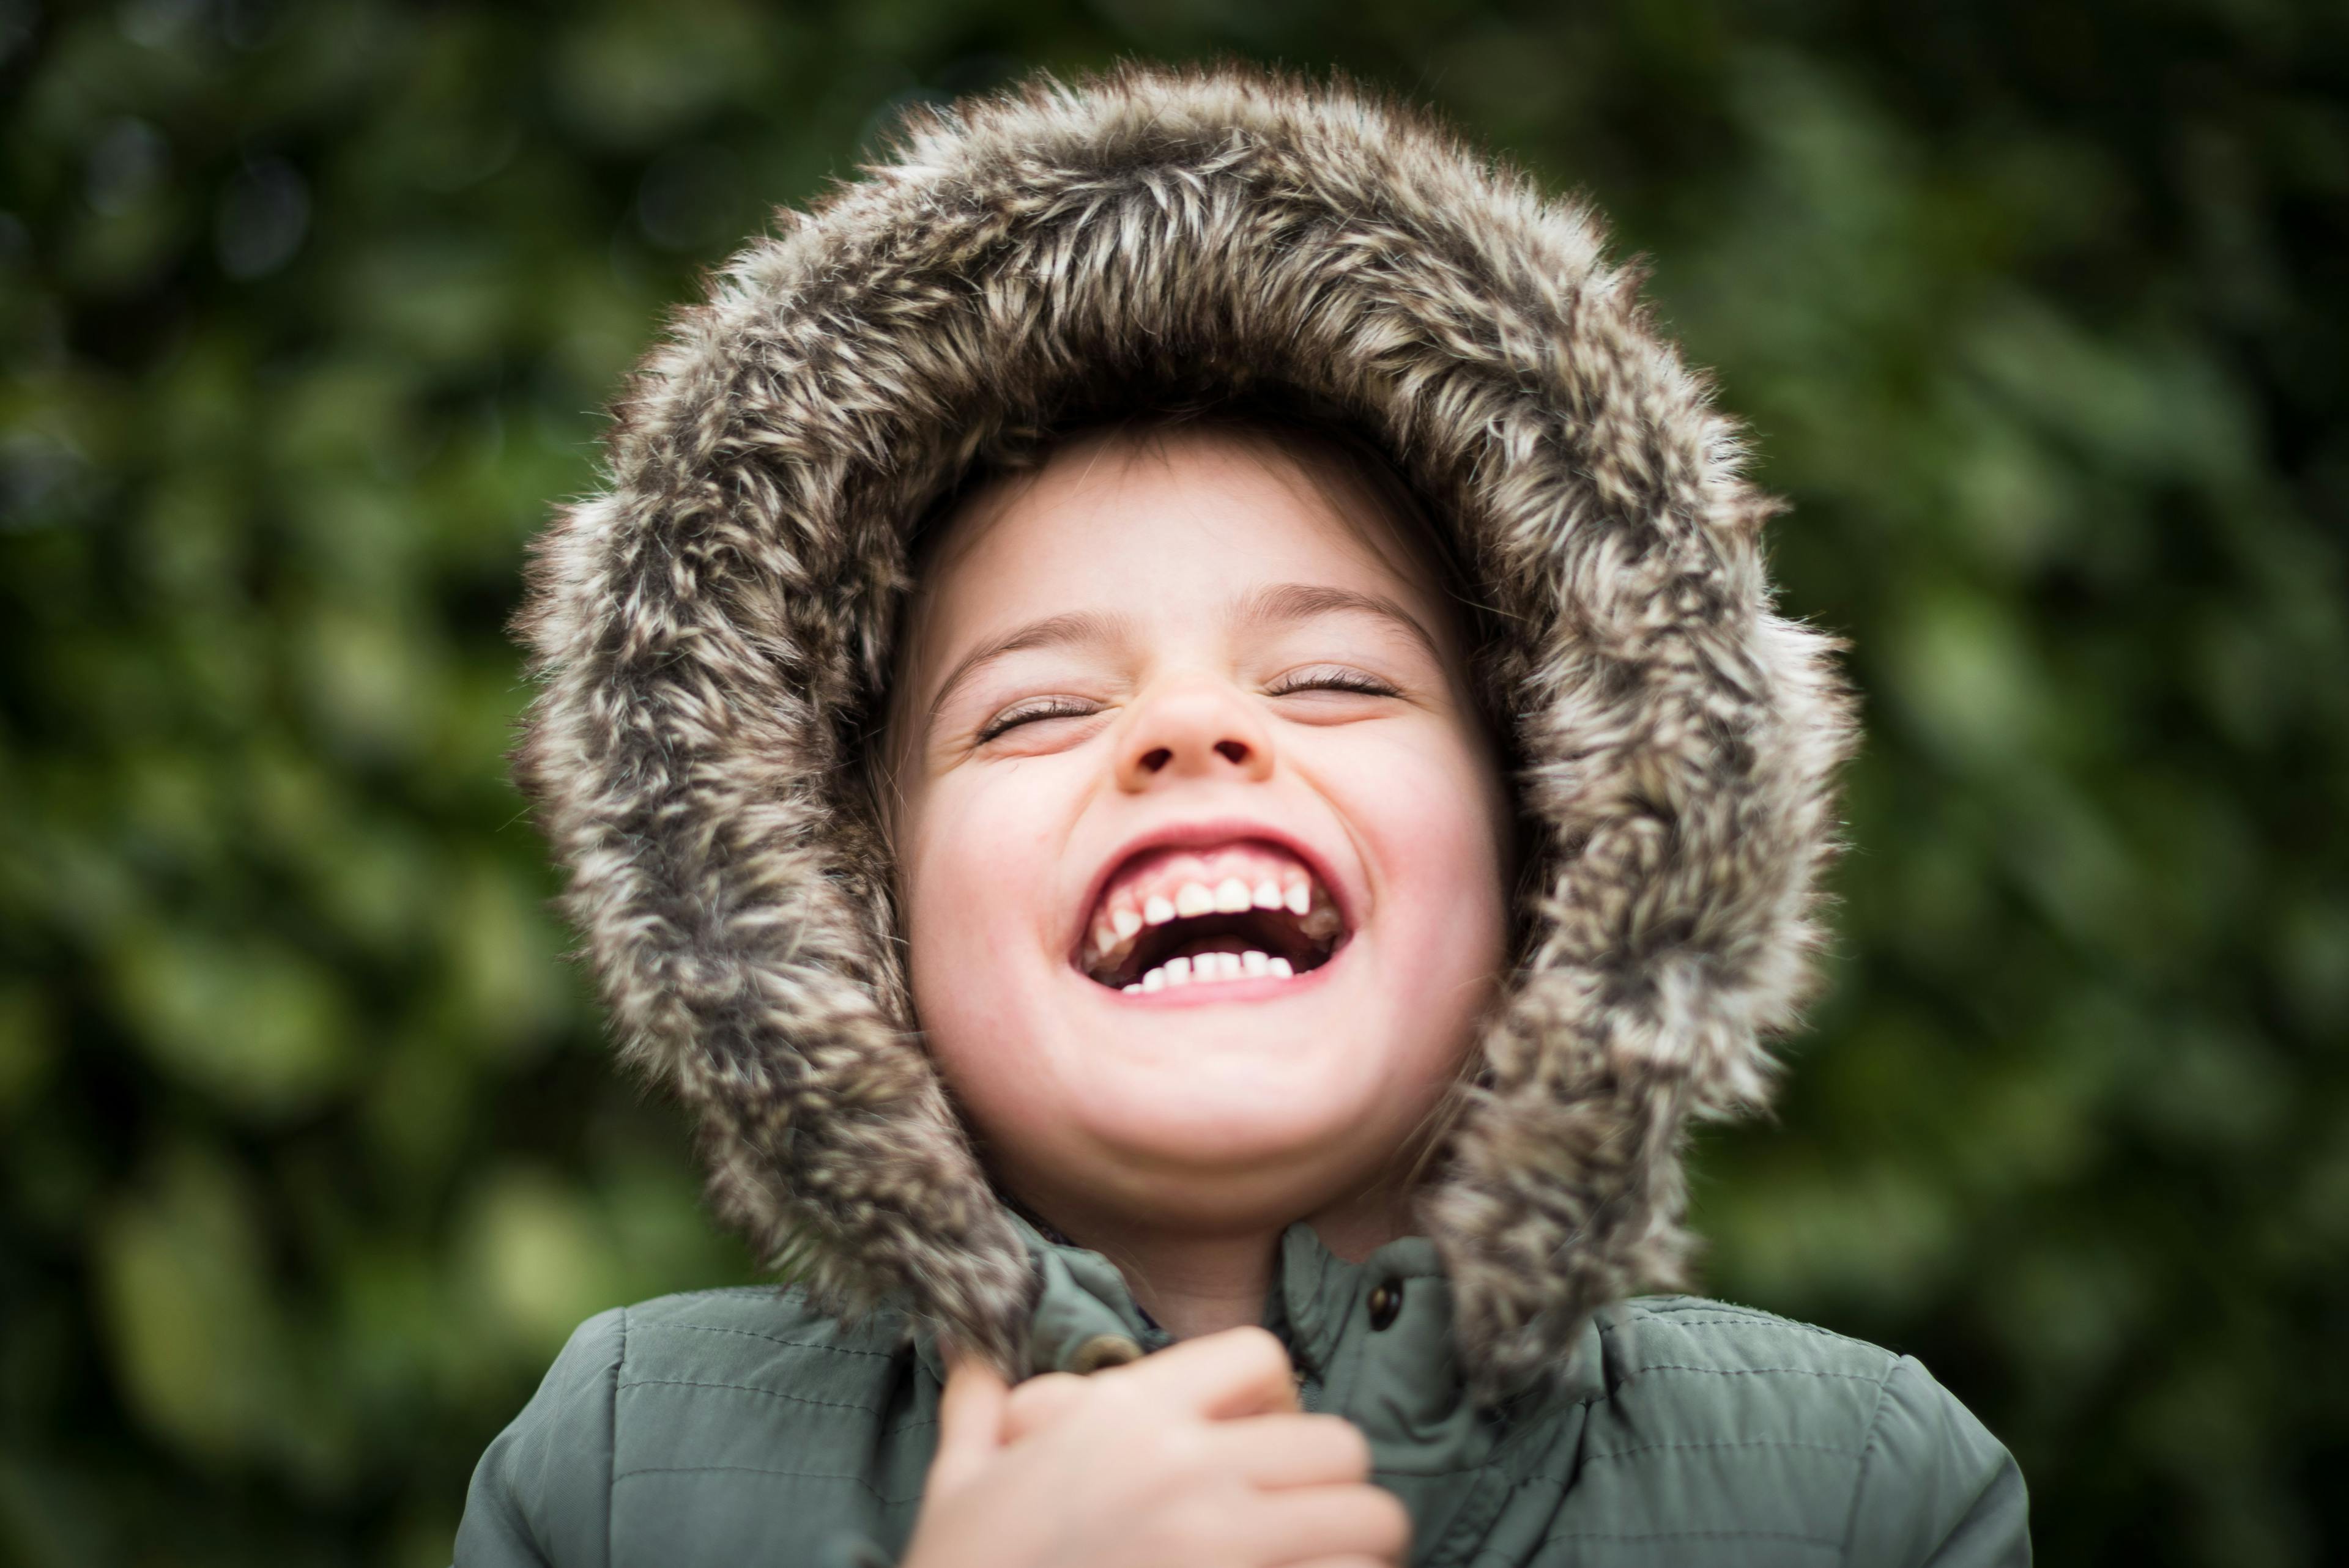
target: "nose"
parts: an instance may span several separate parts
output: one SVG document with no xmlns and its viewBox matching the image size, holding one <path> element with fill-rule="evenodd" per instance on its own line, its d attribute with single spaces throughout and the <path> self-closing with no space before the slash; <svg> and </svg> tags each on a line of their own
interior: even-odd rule
<svg viewBox="0 0 2349 1568">
<path fill-rule="evenodd" d="M 1174 680 L 1145 695 L 1132 711 L 1116 760 L 1116 779 L 1121 789 L 1135 793 L 1177 778 L 1227 778 L 1236 781 L 1259 781 L 1272 773 L 1273 755 L 1269 732 L 1246 696 L 1225 681 L 1207 678 Z"/>
</svg>

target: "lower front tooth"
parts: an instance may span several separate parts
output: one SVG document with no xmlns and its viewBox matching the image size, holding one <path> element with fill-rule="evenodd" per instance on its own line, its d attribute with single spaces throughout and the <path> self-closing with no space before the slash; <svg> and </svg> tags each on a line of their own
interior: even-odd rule
<svg viewBox="0 0 2349 1568">
<path fill-rule="evenodd" d="M 1226 952 L 1215 954 L 1216 977 L 1222 980 L 1234 980 L 1241 977 L 1243 971 L 1242 960 L 1238 954 Z"/>
<path fill-rule="evenodd" d="M 1283 979 L 1292 977 L 1294 973 L 1292 965 L 1284 957 L 1275 956 L 1269 960 L 1268 968 L 1271 975 Z"/>
<path fill-rule="evenodd" d="M 1121 989 L 1123 995 L 1131 995 L 1142 994 L 1145 988 L 1141 983 L 1133 983 L 1125 985 Z"/>
<path fill-rule="evenodd" d="M 1246 974 L 1252 976 L 1262 976 L 1268 973 L 1269 966 L 1268 955 L 1260 951 L 1252 950 L 1241 954 L 1241 965 Z"/>
<path fill-rule="evenodd" d="M 1144 974 L 1141 982 L 1141 989 L 1146 993 L 1154 993 L 1163 989 L 1166 983 L 1166 978 L 1163 968 L 1153 968 Z"/>
<path fill-rule="evenodd" d="M 1168 959 L 1163 967 L 1166 983 L 1171 985 L 1187 985 L 1193 978 L 1191 959 L 1184 955 Z"/>
</svg>

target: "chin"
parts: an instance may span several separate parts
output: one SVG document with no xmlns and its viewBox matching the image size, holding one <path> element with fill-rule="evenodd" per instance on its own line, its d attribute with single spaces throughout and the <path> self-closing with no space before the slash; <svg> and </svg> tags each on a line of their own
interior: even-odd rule
<svg viewBox="0 0 2349 1568">
<path fill-rule="evenodd" d="M 1202 1013 L 1200 1037 L 1185 1041 L 1182 1030 L 1167 1029 L 1144 1050 L 1121 1044 L 1122 1057 L 1105 1062 L 1095 1050 L 1076 1068 L 1040 1057 L 1028 1083 L 1053 1087 L 970 1106 L 1000 1151 L 1017 1150 L 1022 1186 L 1161 1223 L 1287 1223 L 1359 1191 L 1375 1179 L 1440 1099 L 1450 1076 L 1435 1062 L 1420 1070 L 1373 1070 L 1378 1050 L 1346 1052 L 1339 1042 L 1367 1044 L 1361 1032 L 1323 1028 L 1304 1040 L 1288 1030 L 1257 1037 L 1257 1020 L 1232 1021 L 1217 1031 Z"/>
<path fill-rule="evenodd" d="M 1112 1124 L 1086 1129 L 1081 1139 L 1048 1135 L 1040 1127 L 1009 1171 L 1016 1189 L 1032 1196 L 1042 1210 L 1121 1223 L 1179 1229 L 1280 1228 L 1361 1191 L 1386 1169 L 1387 1142 L 1363 1138 L 1361 1121 L 1349 1128 L 1248 1119 L 1240 1107 L 1226 1116 L 1196 1125 L 1156 1119 L 1130 1128 Z"/>
</svg>

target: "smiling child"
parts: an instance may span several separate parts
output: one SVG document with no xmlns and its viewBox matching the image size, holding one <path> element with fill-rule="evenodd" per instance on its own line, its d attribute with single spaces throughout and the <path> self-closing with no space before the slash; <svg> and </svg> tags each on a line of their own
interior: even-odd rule
<svg viewBox="0 0 2349 1568">
<path fill-rule="evenodd" d="M 1059 450 L 1034 476 L 996 484 L 957 519 L 916 601 L 892 780 L 910 985 L 936 1062 L 1009 1195 L 1062 1233 L 1115 1252 L 1143 1308 L 1176 1334 L 1258 1322 L 1278 1233 L 1302 1218 L 1341 1251 L 1367 1252 L 1409 1227 L 1393 1170 L 1442 1101 L 1506 962 L 1509 804 L 1469 686 L 1455 611 L 1344 449 L 1290 429 L 1212 423 L 1098 435 Z"/>
<path fill-rule="evenodd" d="M 1763 1102 L 1766 1036 L 1793 1022 L 1848 714 L 1821 637 L 1773 614 L 1736 438 L 1599 256 L 1593 226 L 1392 106 L 1278 77 L 1139 72 L 962 105 L 916 128 L 897 160 L 742 253 L 651 360 L 613 435 L 611 484 L 549 532 L 526 619 L 546 685 L 521 757 L 627 1054 L 698 1112 L 717 1206 L 792 1284 L 669 1297 L 591 1320 L 480 1466 L 457 1547 L 460 1565 L 889 1563 L 927 1568 L 1419 1563 L 2026 1563 L 2023 1485 L 2005 1450 L 1912 1360 L 1744 1307 L 1636 1292 L 1679 1279 L 1684 1123 Z"/>
</svg>

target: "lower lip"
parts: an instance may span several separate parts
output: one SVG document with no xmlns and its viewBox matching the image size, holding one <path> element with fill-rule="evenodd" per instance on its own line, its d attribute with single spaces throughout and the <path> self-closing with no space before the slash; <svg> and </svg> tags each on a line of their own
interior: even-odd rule
<svg viewBox="0 0 2349 1568">
<path fill-rule="evenodd" d="M 1104 986 L 1084 975 L 1080 978 L 1113 1003 L 1140 1007 L 1183 1007 L 1228 1002 L 1240 1003 L 1274 999 L 1313 988 L 1340 962 L 1351 944 L 1350 937 L 1341 941 L 1327 960 L 1313 969 L 1286 978 L 1268 976 L 1169 985 L 1157 991 L 1129 994 Z"/>
</svg>

